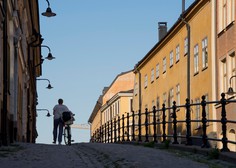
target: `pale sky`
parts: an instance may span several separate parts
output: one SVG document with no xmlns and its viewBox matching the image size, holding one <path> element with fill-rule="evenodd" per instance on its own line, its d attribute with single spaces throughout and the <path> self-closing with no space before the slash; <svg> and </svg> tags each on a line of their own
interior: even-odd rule
<svg viewBox="0 0 236 168">
<path fill-rule="evenodd" d="M 49 46 L 53 55 L 57 58 L 51 61 L 45 60 L 42 66 L 42 76 L 39 78 L 45 78 L 50 80 L 51 84 L 54 88 L 50 90 L 46 89 L 47 81 L 37 81 L 38 102 L 37 109 L 48 109 L 52 115 L 52 109 L 57 102 L 58 98 L 64 99 L 64 103 L 75 114 L 76 124 L 87 124 L 90 116 L 98 98 L 101 94 L 104 87 L 109 86 L 118 74 L 128 71 L 133 69 L 136 63 L 138 63 L 158 41 L 158 22 L 167 22 L 168 30 L 178 19 L 182 11 L 182 0 L 62 0 L 58 1 L 54 0 L 49 0 L 51 9 L 57 16 L 49 18 L 40 15 L 47 9 L 47 4 L 46 0 L 39 0 L 40 24 L 41 34 L 44 39 L 43 44 Z M 46 118 L 47 111 L 38 111 L 37 124 L 37 128 L 39 136 L 36 140 L 37 143 L 52 143 L 52 133 L 53 117 Z M 89 130 L 72 129 L 72 138 L 77 142 L 89 142 Z M 42 48 L 42 54 L 45 58 L 48 53 L 47 48 Z M 191 3 L 195 0 L 186 0 L 186 9 Z"/>
</svg>

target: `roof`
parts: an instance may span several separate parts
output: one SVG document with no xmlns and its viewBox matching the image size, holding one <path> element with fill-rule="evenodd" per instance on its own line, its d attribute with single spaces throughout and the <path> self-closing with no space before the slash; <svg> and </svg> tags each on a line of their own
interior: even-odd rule
<svg viewBox="0 0 236 168">
<path fill-rule="evenodd" d="M 100 109 L 102 105 L 102 95 L 100 95 L 94 107 L 93 111 L 90 116 L 88 122 L 91 123 L 92 123 L 95 117 Z"/>
<path fill-rule="evenodd" d="M 105 95 L 108 91 L 110 88 L 114 83 L 117 79 L 119 77 L 123 75 L 134 71 L 132 70 L 128 70 L 130 71 L 122 72 L 116 76 L 116 77 L 112 82 L 109 87 L 105 87 L 107 88 L 105 89 L 103 95 Z"/>
<path fill-rule="evenodd" d="M 205 0 L 195 0 L 188 8 L 184 13 L 181 13 L 179 18 L 174 24 L 168 31 L 166 35 L 159 41 L 155 44 L 153 48 L 134 66 L 134 72 L 136 71 L 141 64 L 151 56 L 151 53 L 155 51 L 155 49 L 159 47 L 167 38 L 176 28 L 180 23 L 181 25 L 182 19 L 182 18 L 186 18 L 186 17 L 192 10 L 196 5 L 197 4 L 202 1 L 202 2 Z"/>
</svg>

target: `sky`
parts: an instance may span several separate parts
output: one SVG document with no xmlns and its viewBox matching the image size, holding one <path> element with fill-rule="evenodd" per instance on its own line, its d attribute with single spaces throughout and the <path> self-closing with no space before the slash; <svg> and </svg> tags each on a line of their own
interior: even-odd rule
<svg viewBox="0 0 236 168">
<path fill-rule="evenodd" d="M 48 109 L 52 115 L 52 109 L 56 105 L 59 98 L 63 99 L 65 104 L 75 115 L 75 124 L 88 124 L 88 120 L 92 112 L 97 100 L 102 93 L 103 88 L 110 85 L 117 75 L 123 72 L 132 70 L 137 63 L 147 54 L 158 41 L 158 22 L 167 22 L 168 30 L 172 27 L 179 17 L 182 11 L 182 0 L 62 0 L 58 1 L 54 0 L 49 0 L 51 9 L 58 15 L 49 18 L 41 15 L 41 13 L 46 11 L 47 5 L 46 0 L 39 0 L 40 24 L 40 32 L 44 40 L 42 44 L 50 47 L 51 52 L 56 59 L 50 61 L 46 59 L 42 65 L 42 75 L 38 79 L 48 79 L 53 87 L 53 89 L 46 89 L 48 82 L 45 80 L 38 80 L 37 84 L 38 102 L 37 109 Z M 37 124 L 38 137 L 35 143 L 44 143 L 48 144 L 52 143 L 53 117 L 46 117 L 47 111 L 38 111 Z M 72 128 L 72 138 L 76 143 L 81 142 L 89 142 L 90 136 L 90 130 L 78 129 Z M 48 48 L 41 47 L 43 57 L 47 56 L 48 52 Z M 186 9 L 191 3 L 195 0 L 186 0 Z"/>
</svg>

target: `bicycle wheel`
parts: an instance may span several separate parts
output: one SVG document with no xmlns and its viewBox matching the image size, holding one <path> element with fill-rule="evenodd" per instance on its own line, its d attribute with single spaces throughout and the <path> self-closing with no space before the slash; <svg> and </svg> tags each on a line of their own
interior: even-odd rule
<svg viewBox="0 0 236 168">
<path fill-rule="evenodd" d="M 67 146 L 68 144 L 68 127 L 66 125 L 64 128 L 64 141 Z"/>
<path fill-rule="evenodd" d="M 67 128 L 67 133 L 68 137 L 67 135 L 68 139 L 68 145 L 71 145 L 71 127 L 69 125 Z"/>
</svg>

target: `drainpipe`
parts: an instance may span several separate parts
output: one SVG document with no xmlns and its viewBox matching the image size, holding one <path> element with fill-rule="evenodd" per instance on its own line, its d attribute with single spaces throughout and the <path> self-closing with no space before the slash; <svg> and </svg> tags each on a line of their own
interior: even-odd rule
<svg viewBox="0 0 236 168">
<path fill-rule="evenodd" d="M 182 22 L 186 25 L 187 31 L 187 41 L 188 45 L 187 52 L 187 100 L 188 98 L 190 103 L 191 102 L 190 95 L 190 25 L 185 19 L 183 15 L 184 15 L 185 9 L 185 0 L 182 0 L 182 11 L 181 18 Z M 187 130 L 187 132 L 189 131 L 188 136 L 191 137 L 191 124 L 190 124 L 187 126 L 189 130 Z M 186 145 L 192 145 L 192 139 L 190 138 L 188 138 Z M 191 115 L 189 114 L 190 115 L 189 119 L 191 120 Z M 188 114 L 188 109 L 187 112 Z M 190 114 L 190 111 L 189 112 Z"/>
<path fill-rule="evenodd" d="M 183 15 L 185 11 L 185 0 L 182 0 L 182 10 L 181 19 L 183 23 L 185 23 L 187 30 L 187 40 L 188 46 L 187 51 L 188 49 L 187 54 L 187 97 L 190 101 L 190 26 L 188 22 L 186 22 L 184 17 L 183 16 Z"/>
<path fill-rule="evenodd" d="M 3 30 L 3 108 L 1 112 L 1 140 L 3 145 L 8 145 L 7 124 L 7 107 L 8 101 L 7 103 L 8 93 L 8 49 L 7 51 L 8 45 L 7 28 L 7 0 L 3 0 L 3 7 L 4 13 Z"/>
<path fill-rule="evenodd" d="M 139 70 L 138 69 L 139 79 L 139 110 L 142 110 L 142 104 L 141 91 L 141 74 Z"/>
</svg>

